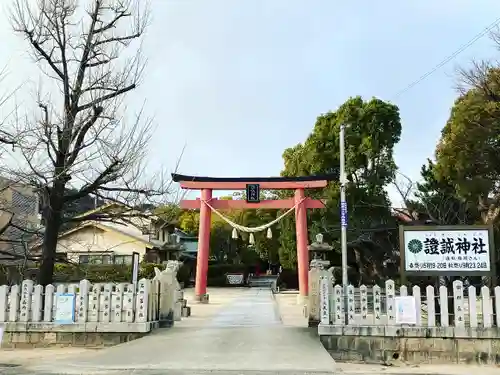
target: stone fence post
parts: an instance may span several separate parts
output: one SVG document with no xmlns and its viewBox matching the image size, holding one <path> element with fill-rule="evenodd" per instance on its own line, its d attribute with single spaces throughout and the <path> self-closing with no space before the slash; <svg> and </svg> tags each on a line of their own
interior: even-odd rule
<svg viewBox="0 0 500 375">
<path fill-rule="evenodd" d="M 308 319 L 308 327 L 316 327 L 320 322 L 320 279 L 324 277 L 331 281 L 331 288 L 333 288 L 334 279 L 333 274 L 333 268 L 326 270 L 325 268 L 329 263 L 319 260 L 314 260 L 310 262 L 309 279 L 309 297 L 306 312 L 306 316 Z"/>
</svg>

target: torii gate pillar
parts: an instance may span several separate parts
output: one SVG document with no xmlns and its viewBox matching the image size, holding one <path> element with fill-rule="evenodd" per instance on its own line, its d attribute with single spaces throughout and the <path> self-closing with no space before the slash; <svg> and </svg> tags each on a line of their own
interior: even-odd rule
<svg viewBox="0 0 500 375">
<path fill-rule="evenodd" d="M 196 299 L 201 302 L 208 302 L 208 296 L 206 292 L 207 284 L 207 277 L 209 254 L 210 233 L 211 225 L 211 210 L 207 205 L 203 204 L 200 207 L 199 234 L 197 260 L 196 272 L 195 291 Z M 212 198 L 212 189 L 201 189 L 201 199 L 204 201 L 210 201 Z"/>
<path fill-rule="evenodd" d="M 337 177 L 332 175 L 324 176 L 252 178 L 225 178 L 197 177 L 172 174 L 173 182 L 180 182 L 181 188 L 201 190 L 201 200 L 181 200 L 181 209 L 200 209 L 199 236 L 196 276 L 195 294 L 198 301 L 204 303 L 208 303 L 207 284 L 207 274 L 208 268 L 211 219 L 211 209 L 204 202 L 209 202 L 214 209 L 255 209 L 259 208 L 272 209 L 290 209 L 295 207 L 297 253 L 299 284 L 299 300 L 305 300 L 308 295 L 308 277 L 309 263 L 307 217 L 307 209 L 313 209 L 324 208 L 324 203 L 319 200 L 314 200 L 305 196 L 305 189 L 322 188 L 327 187 L 327 181 Z M 294 199 L 270 200 L 264 200 L 257 203 L 252 203 L 241 200 L 219 200 L 212 197 L 212 190 L 245 190 L 248 184 L 258 184 L 260 189 L 281 190 L 286 189 L 295 191 Z"/>
<path fill-rule="evenodd" d="M 304 189 L 295 189 L 295 199 L 296 233 L 297 259 L 299 286 L 299 299 L 305 299 L 308 295 L 308 278 L 309 264 L 308 241 L 307 216 L 307 208 L 304 201 L 305 195 Z"/>
</svg>

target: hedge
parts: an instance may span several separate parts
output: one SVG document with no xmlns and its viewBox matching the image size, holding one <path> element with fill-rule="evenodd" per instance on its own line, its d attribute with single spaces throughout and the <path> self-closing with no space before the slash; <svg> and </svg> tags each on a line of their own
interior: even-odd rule
<svg viewBox="0 0 500 375">
<path fill-rule="evenodd" d="M 248 273 L 248 266 L 241 264 L 212 264 L 208 266 L 207 278 L 225 276 L 226 274 L 237 273 L 242 273 L 246 276 Z"/>
<path fill-rule="evenodd" d="M 130 282 L 132 269 L 131 265 L 84 265 L 56 264 L 54 271 L 54 282 L 59 283 L 73 283 L 78 282 L 82 279 L 87 279 L 91 282 L 95 283 L 114 282 Z M 227 286 L 226 275 L 232 273 L 243 273 L 246 280 L 248 273 L 248 268 L 244 265 L 218 264 L 212 264 L 208 266 L 207 282 L 208 286 Z M 194 274 L 193 270 L 194 264 L 183 264 L 179 269 L 177 275 L 177 280 L 187 286 L 192 282 L 191 275 Z M 155 275 L 154 268 L 157 267 L 163 271 L 165 265 L 150 263 L 140 263 L 139 278 L 145 278 L 152 279 Z M 38 269 L 30 269 L 25 271 L 24 278 L 36 278 Z M 0 285 L 9 282 L 0 277 Z M 6 272 L 2 272 L 3 276 L 7 276 Z M 17 278 L 22 279 L 19 274 Z M 19 279 L 14 282 L 19 282 Z"/>
<path fill-rule="evenodd" d="M 130 282 L 132 275 L 132 267 L 129 265 L 82 265 L 56 264 L 54 271 L 54 282 L 77 282 L 82 279 L 87 279 L 91 282 L 96 282 L 100 283 L 112 281 L 113 282 Z M 144 278 L 152 279 L 155 275 L 154 268 L 157 267 L 163 271 L 164 266 L 160 264 L 148 263 L 141 263 L 139 271 L 139 279 Z"/>
<path fill-rule="evenodd" d="M 298 284 L 298 273 L 296 270 L 288 269 L 283 269 L 280 275 L 278 280 L 278 284 L 281 289 L 298 289 L 299 285 Z"/>
</svg>

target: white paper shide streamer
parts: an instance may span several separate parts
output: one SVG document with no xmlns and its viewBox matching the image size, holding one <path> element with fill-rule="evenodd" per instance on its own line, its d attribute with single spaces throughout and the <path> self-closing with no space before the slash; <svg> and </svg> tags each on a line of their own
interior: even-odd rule
<svg viewBox="0 0 500 375">
<path fill-rule="evenodd" d="M 289 214 L 294 211 L 296 207 L 302 203 L 306 198 L 302 198 L 299 202 L 297 202 L 294 206 L 271 222 L 257 227 L 247 227 L 236 223 L 226 217 L 221 213 L 213 207 L 206 201 L 202 202 L 208 206 L 212 211 L 233 228 L 232 235 L 232 239 L 238 239 L 238 231 L 249 233 L 249 243 L 253 245 L 255 243 L 255 239 L 253 234 L 263 231 L 267 229 L 267 238 L 272 240 L 272 235 L 271 226 L 276 224 Z"/>
</svg>

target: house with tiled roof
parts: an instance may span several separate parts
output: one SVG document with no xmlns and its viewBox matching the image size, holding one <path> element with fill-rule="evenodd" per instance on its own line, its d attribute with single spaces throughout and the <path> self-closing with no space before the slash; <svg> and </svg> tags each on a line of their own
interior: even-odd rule
<svg viewBox="0 0 500 375">
<path fill-rule="evenodd" d="M 84 220 L 77 226 L 63 232 L 59 236 L 57 248 L 58 259 L 65 259 L 70 262 L 82 264 L 131 264 L 133 252 L 138 252 L 141 260 L 155 263 L 162 263 L 172 259 L 180 259 L 184 257 L 190 257 L 185 245 L 176 232 L 175 226 L 171 223 L 167 223 L 155 215 L 138 215 L 134 218 L 133 213 L 128 212 L 125 218 L 116 217 L 112 219 Z M 100 207 L 95 210 L 81 214 L 80 216 L 92 218 L 96 215 L 107 213 L 112 217 L 114 212 L 120 209 L 119 205 L 111 204 Z M 31 253 L 35 255 L 41 253 L 41 243 L 36 243 L 31 248 Z"/>
</svg>

